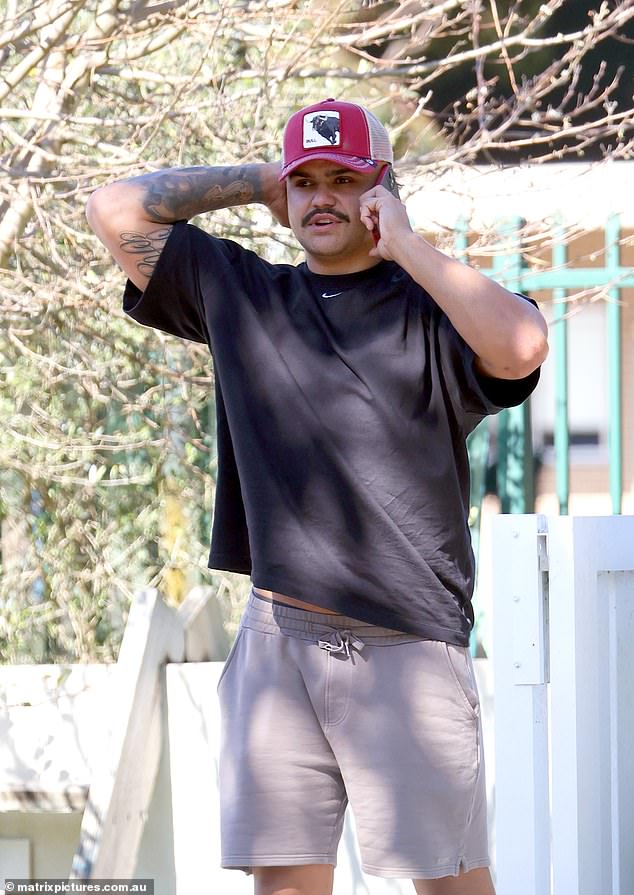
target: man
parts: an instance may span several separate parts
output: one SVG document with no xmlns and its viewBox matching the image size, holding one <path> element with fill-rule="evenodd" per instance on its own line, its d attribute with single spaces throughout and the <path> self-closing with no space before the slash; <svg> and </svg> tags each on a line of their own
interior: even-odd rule
<svg viewBox="0 0 634 895">
<path fill-rule="evenodd" d="M 282 164 L 169 169 L 108 185 L 90 197 L 88 222 L 130 278 L 124 295 L 124 310 L 140 322 L 210 346 L 215 366 L 219 461 L 210 567 L 251 573 L 254 589 L 218 687 L 223 714 L 221 789 L 223 866 L 253 871 L 256 895 L 330 895 L 337 847 L 348 797 L 354 810 L 364 870 L 380 876 L 412 878 L 417 895 L 491 895 L 479 704 L 468 648 L 472 614 L 473 561 L 468 532 L 468 464 L 464 439 L 484 415 L 521 402 L 533 391 L 547 348 L 545 322 L 534 305 L 441 253 L 412 231 L 404 206 L 393 191 L 392 151 L 386 130 L 364 107 L 328 99 L 293 114 L 285 130 Z M 271 265 L 252 252 L 186 224 L 188 218 L 211 210 L 257 202 L 267 206 L 280 223 L 290 226 L 306 254 L 305 264 Z"/>
</svg>

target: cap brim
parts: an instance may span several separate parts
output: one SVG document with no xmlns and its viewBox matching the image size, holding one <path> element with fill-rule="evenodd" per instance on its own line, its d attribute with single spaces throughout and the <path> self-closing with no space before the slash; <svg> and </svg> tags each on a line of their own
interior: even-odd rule
<svg viewBox="0 0 634 895">
<path fill-rule="evenodd" d="M 324 151 L 311 151 L 310 153 L 296 159 L 284 166 L 278 179 L 280 181 L 284 179 L 291 173 L 303 164 L 316 160 L 334 161 L 346 168 L 363 172 L 367 172 L 376 171 L 381 163 L 376 161 L 355 156 L 351 156 L 331 151 L 324 149 Z"/>
</svg>

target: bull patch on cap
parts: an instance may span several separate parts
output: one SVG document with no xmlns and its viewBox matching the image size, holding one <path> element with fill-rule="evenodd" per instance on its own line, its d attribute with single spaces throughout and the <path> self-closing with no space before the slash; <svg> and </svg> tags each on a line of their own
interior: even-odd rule
<svg viewBox="0 0 634 895">
<path fill-rule="evenodd" d="M 308 149 L 320 146 L 339 146 L 341 141 L 341 126 L 339 113 L 325 110 L 318 110 L 304 115 L 303 124 L 303 148 Z"/>
</svg>

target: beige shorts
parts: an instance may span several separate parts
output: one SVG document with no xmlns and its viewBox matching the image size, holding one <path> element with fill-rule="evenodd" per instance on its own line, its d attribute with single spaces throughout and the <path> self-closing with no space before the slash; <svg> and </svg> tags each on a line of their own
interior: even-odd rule
<svg viewBox="0 0 634 895">
<path fill-rule="evenodd" d="M 486 814 L 486 795 L 479 704 L 471 658 L 466 648 L 406 635 L 341 616 L 315 613 L 265 601 L 252 593 L 218 686 L 223 722 L 220 772 L 222 867 L 250 870 L 254 867 L 324 863 L 334 865 L 348 799 L 354 815 L 364 872 L 385 877 L 433 879 L 489 865 Z"/>
</svg>

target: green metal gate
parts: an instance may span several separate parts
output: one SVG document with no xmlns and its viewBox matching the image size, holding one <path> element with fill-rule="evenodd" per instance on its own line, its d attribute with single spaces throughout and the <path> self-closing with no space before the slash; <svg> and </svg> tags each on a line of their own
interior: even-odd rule
<svg viewBox="0 0 634 895">
<path fill-rule="evenodd" d="M 568 377 L 568 340 L 566 312 L 567 291 L 591 288 L 605 288 L 607 296 L 609 421 L 609 443 L 610 492 L 613 514 L 620 514 L 622 505 L 622 404 L 621 309 L 620 290 L 634 286 L 634 268 L 622 267 L 620 255 L 621 227 L 619 217 L 615 215 L 609 218 L 604 229 L 605 263 L 603 267 L 568 267 L 568 255 L 563 226 L 554 232 L 552 268 L 544 271 L 534 271 L 525 265 L 521 243 L 522 220 L 512 219 L 498 229 L 500 240 L 508 249 L 494 258 L 492 267 L 480 271 L 511 290 L 528 294 L 540 290 L 552 290 L 554 319 L 551 328 L 551 349 L 555 362 L 555 446 L 557 491 L 561 514 L 568 513 L 569 483 Z M 498 491 L 504 512 L 531 512 L 534 502 L 529 401 L 520 407 L 504 411 L 500 416 L 498 435 L 500 454 L 498 461 Z M 456 231 L 455 243 L 458 256 L 466 257 L 467 249 L 467 224 L 461 221 Z"/>
</svg>

